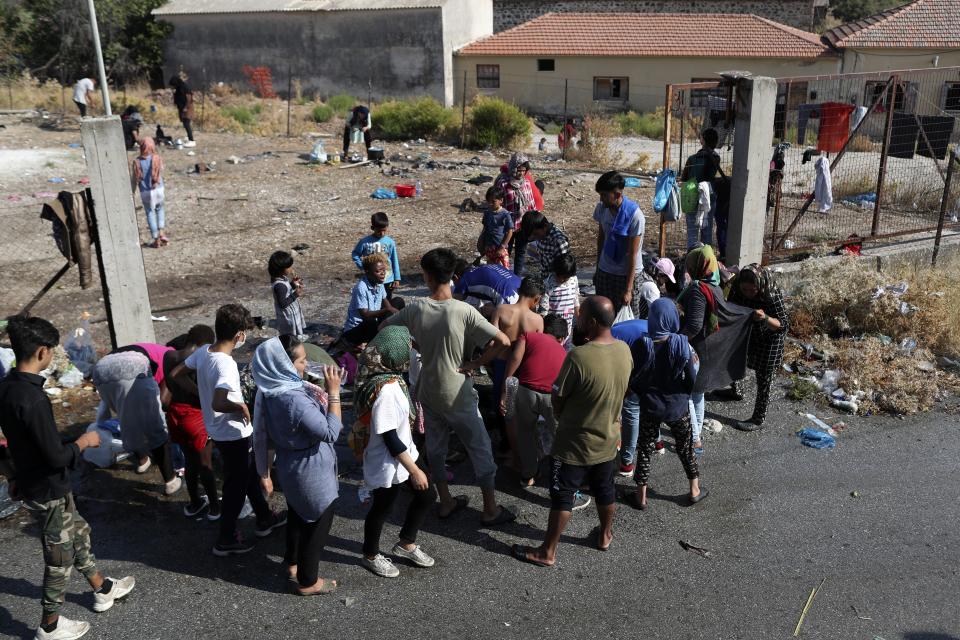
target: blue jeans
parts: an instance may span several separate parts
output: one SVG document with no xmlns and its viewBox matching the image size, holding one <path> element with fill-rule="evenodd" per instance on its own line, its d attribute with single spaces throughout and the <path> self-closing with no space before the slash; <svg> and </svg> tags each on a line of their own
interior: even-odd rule
<svg viewBox="0 0 960 640">
<path fill-rule="evenodd" d="M 705 393 L 692 393 L 689 401 L 690 409 L 690 419 L 692 435 L 692 442 L 700 441 L 701 433 L 704 421 L 705 407 Z M 694 367 L 696 372 L 698 373 L 702 364 L 698 362 Z"/>
<path fill-rule="evenodd" d="M 621 436 L 620 463 L 625 466 L 635 463 L 636 457 L 636 450 L 639 433 L 640 405 L 638 396 L 630 390 L 625 397 L 622 407 L 621 417 L 622 431 Z"/>
<path fill-rule="evenodd" d="M 152 208 L 145 204 L 146 215 L 152 238 L 156 240 L 165 227 L 165 211 L 164 204 L 161 203 Z"/>
</svg>

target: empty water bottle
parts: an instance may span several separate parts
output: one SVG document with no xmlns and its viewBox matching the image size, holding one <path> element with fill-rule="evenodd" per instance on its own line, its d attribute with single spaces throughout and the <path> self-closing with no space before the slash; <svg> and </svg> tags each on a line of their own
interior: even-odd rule
<svg viewBox="0 0 960 640">
<path fill-rule="evenodd" d="M 519 382 L 516 377 L 511 376 L 506 379 L 505 384 L 506 390 L 505 395 L 506 417 L 512 417 L 514 413 L 516 398 Z"/>
<path fill-rule="evenodd" d="M 415 192 L 416 197 L 422 197 L 423 193 L 422 183 L 418 180 L 416 183 Z"/>
</svg>

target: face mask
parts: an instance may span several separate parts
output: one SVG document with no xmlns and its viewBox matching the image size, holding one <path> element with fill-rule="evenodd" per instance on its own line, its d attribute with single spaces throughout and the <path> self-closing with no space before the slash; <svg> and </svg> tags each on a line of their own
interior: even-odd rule
<svg viewBox="0 0 960 640">
<path fill-rule="evenodd" d="M 246 341 L 246 337 L 244 333 L 244 337 L 242 340 L 238 340 L 235 344 L 234 349 L 239 349 L 243 347 Z"/>
</svg>

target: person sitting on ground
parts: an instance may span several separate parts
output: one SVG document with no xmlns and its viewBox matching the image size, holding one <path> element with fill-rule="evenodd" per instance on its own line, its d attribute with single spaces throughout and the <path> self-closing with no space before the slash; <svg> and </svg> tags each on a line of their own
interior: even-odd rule
<svg viewBox="0 0 960 640">
<path fill-rule="evenodd" d="M 556 561 L 557 548 L 562 534 L 571 517 L 575 495 L 584 483 L 588 483 L 595 501 L 600 523 L 591 534 L 593 546 L 602 551 L 608 550 L 613 538 L 612 526 L 616 508 L 614 479 L 617 461 L 617 446 L 619 439 L 618 418 L 632 368 L 632 359 L 629 348 L 622 342 L 613 338 L 610 330 L 616 315 L 611 300 L 593 295 L 584 300 L 578 322 L 579 334 L 587 342 L 569 351 L 553 386 L 552 404 L 558 423 L 552 451 L 549 523 L 543 544 L 534 550 L 518 544 L 513 547 L 513 555 L 517 559 L 542 566 L 552 566 Z"/>
<path fill-rule="evenodd" d="M 680 322 L 676 306 L 672 299 L 660 298 L 652 304 L 648 321 L 649 335 L 636 341 L 632 349 L 635 366 L 630 389 L 640 397 L 641 412 L 636 470 L 634 476 L 637 487 L 636 492 L 625 495 L 626 502 L 641 511 L 647 508 L 647 487 L 650 471 L 650 457 L 662 423 L 666 423 L 674 437 L 676 450 L 690 483 L 690 504 L 696 504 L 708 495 L 706 488 L 700 485 L 698 463 L 693 451 L 690 418 L 690 394 L 694 387 L 697 370 L 696 364 L 697 356 L 684 335 L 679 334 Z"/>
<path fill-rule="evenodd" d="M 552 313 L 558 315 L 564 319 L 568 326 L 567 336 L 563 343 L 564 347 L 568 349 L 572 346 L 571 341 L 574 323 L 580 307 L 580 293 L 576 262 L 572 254 L 567 253 L 556 256 L 551 268 L 551 272 L 545 282 L 545 294 L 541 299 L 538 311 L 542 314 Z"/>
<path fill-rule="evenodd" d="M 567 337 L 567 323 L 561 315 L 549 314 L 544 319 L 544 333 L 530 333 L 519 336 L 506 363 L 505 378 L 516 377 L 519 383 L 516 392 L 514 416 L 516 439 L 515 453 L 521 478 L 521 486 L 528 487 L 535 484 L 540 458 L 538 426 L 542 417 L 548 436 L 548 442 L 552 442 L 556 427 L 551 401 L 552 386 L 560 371 L 567 353 L 563 345 Z M 507 392 L 505 384 L 501 394 L 500 413 L 507 415 Z"/>
<path fill-rule="evenodd" d="M 379 544 L 383 526 L 402 488 L 409 488 L 413 494 L 397 542 L 392 549 L 392 555 L 408 560 L 418 567 L 432 567 L 435 562 L 415 541 L 429 510 L 436 498 L 427 476 L 417 465 L 419 452 L 413 440 L 412 427 L 417 423 L 417 414 L 403 376 L 409 364 L 411 344 L 409 331 L 399 325 L 384 328 L 369 344 L 359 358 L 360 372 L 357 387 L 357 414 L 361 420 L 367 415 L 369 424 L 369 441 L 363 453 L 364 487 L 372 492 L 372 502 L 364 524 L 363 564 L 376 575 L 388 578 L 399 577 L 399 569 L 381 553 Z"/>
<path fill-rule="evenodd" d="M 355 247 L 351 255 L 354 262 L 359 269 L 363 269 L 363 258 L 374 253 L 383 253 L 388 259 L 388 266 L 384 283 L 388 299 L 391 299 L 396 288 L 400 286 L 401 276 L 396 242 L 387 234 L 389 230 L 389 218 L 385 212 L 377 212 L 371 215 L 371 233 L 360 240 Z"/>
<path fill-rule="evenodd" d="M 351 111 L 344 129 L 343 140 L 343 157 L 346 158 L 348 153 L 351 142 L 358 142 L 362 139 L 368 152 L 372 144 L 372 122 L 370 110 L 367 106 L 361 105 L 355 105 Z"/>
<path fill-rule="evenodd" d="M 165 193 L 163 175 L 164 163 L 156 148 L 153 138 L 145 137 L 140 140 L 139 146 L 140 154 L 133 160 L 131 174 L 134 179 L 135 189 L 139 190 L 139 194 L 144 207 L 152 240 L 148 247 L 157 248 L 168 245 L 170 241 L 165 234 Z"/>
<path fill-rule="evenodd" d="M 597 241 L 598 257 L 594 283 L 596 293 L 611 300 L 617 313 L 623 305 L 630 306 L 635 318 L 639 311 L 638 305 L 641 279 L 639 275 L 643 268 L 642 249 L 645 220 L 644 215 L 638 204 L 624 195 L 625 179 L 615 170 L 601 175 L 594 187 L 600 198 L 592 217 L 598 224 L 598 236 Z"/>
<path fill-rule="evenodd" d="M 530 243 L 536 246 L 537 264 L 526 263 L 526 271 L 525 275 L 544 278 L 551 272 L 554 262 L 559 255 L 571 253 L 568 237 L 558 226 L 550 222 L 544 214 L 538 211 L 531 211 L 524 214 L 521 223 L 521 230 L 528 238 Z"/>
<path fill-rule="evenodd" d="M 90 623 L 68 619 L 61 614 L 71 571 L 74 567 L 84 576 L 94 591 L 94 611 L 100 613 L 109 610 L 116 600 L 124 598 L 136 585 L 132 575 L 121 579 L 106 577 L 98 570 L 92 551 L 90 526 L 78 512 L 71 488 L 70 471 L 80 467 L 82 451 L 101 446 L 97 430 L 88 431 L 72 442 L 64 442 L 55 422 L 53 410 L 48 397 L 43 390 L 45 380 L 39 373 L 49 367 L 53 359 L 53 349 L 59 342 L 59 333 L 51 323 L 39 317 L 14 316 L 8 318 L 7 333 L 16 358 L 16 368 L 0 380 L 0 421 L 12 458 L 14 475 L 8 477 L 8 491 L 12 500 L 22 500 L 35 520 L 43 551 L 42 616 L 35 640 L 74 640 L 89 632 Z"/>
<path fill-rule="evenodd" d="M 363 257 L 364 275 L 353 288 L 347 312 L 347 318 L 343 328 L 342 339 L 354 347 L 365 344 L 376 335 L 378 327 L 383 319 L 398 311 L 397 307 L 388 300 L 383 282 L 387 271 L 387 259 L 384 253 L 375 253 Z"/>
<path fill-rule="evenodd" d="M 125 350 L 106 355 L 95 364 L 92 373 L 92 379 L 101 400 L 97 410 L 96 421 L 103 422 L 116 415 L 121 424 L 121 438 L 125 450 L 136 454 L 141 461 L 147 456 L 156 463 L 164 482 L 164 495 L 172 495 L 182 487 L 182 480 L 175 474 L 167 429 L 161 405 L 161 391 L 155 378 L 150 359 L 140 351 Z"/>
<path fill-rule="evenodd" d="M 789 326 L 789 317 L 784 304 L 783 295 L 771 270 L 754 263 L 742 268 L 732 282 L 728 300 L 742 306 L 754 309 L 754 324 L 748 345 L 747 362 L 748 368 L 754 369 L 756 375 L 757 391 L 753 413 L 750 419 L 734 423 L 737 430 L 752 431 L 762 429 L 768 406 L 772 382 L 783 361 L 784 342 Z M 732 394 L 739 399 L 743 397 L 739 385 L 735 381 Z"/>
<path fill-rule="evenodd" d="M 186 73 L 182 72 L 172 77 L 169 84 L 174 89 L 173 100 L 178 112 L 178 116 L 184 128 L 188 138 L 187 142 L 183 143 L 183 147 L 192 148 L 196 146 L 193 134 L 192 126 L 191 122 L 194 116 L 194 100 L 192 90 L 186 82 L 187 78 Z"/>
<path fill-rule="evenodd" d="M 121 121 L 126 149 L 132 149 L 138 147 L 140 140 L 140 129 L 144 122 L 143 118 L 138 109 L 135 105 L 129 105 L 121 115 Z"/>
<path fill-rule="evenodd" d="M 421 259 L 421 269 L 431 294 L 429 298 L 418 299 L 385 320 L 382 326 L 406 326 L 422 354 L 422 368 L 418 377 L 418 399 L 423 407 L 427 456 L 430 472 L 439 494 L 439 517 L 445 520 L 468 506 L 468 496 L 454 497 L 450 494 L 445 466 L 451 429 L 456 433 L 467 452 L 483 496 L 482 525 L 492 526 L 514 521 L 516 513 L 497 504 L 495 488 L 496 468 L 490 441 L 478 405 L 478 398 L 469 373 L 504 353 L 510 344 L 509 338 L 484 319 L 476 309 L 453 298 L 451 282 L 457 261 L 456 254 L 450 249 L 439 248 L 428 251 Z M 464 362 L 478 347 L 484 349 L 478 358 Z"/>
<path fill-rule="evenodd" d="M 276 251 L 270 257 L 268 263 L 268 273 L 271 279 L 271 285 L 276 322 L 276 329 L 280 335 L 287 334 L 298 336 L 304 335 L 305 327 L 305 322 L 299 298 L 303 295 L 303 280 L 297 276 L 293 269 L 294 261 L 293 256 L 285 251 Z"/>
<path fill-rule="evenodd" d="M 165 374 L 166 384 L 169 395 L 169 402 L 166 408 L 167 424 L 171 440 L 180 446 L 185 456 L 185 481 L 190 499 L 190 503 L 182 508 L 185 517 L 194 518 L 207 508 L 207 520 L 214 521 L 220 519 L 221 507 L 212 462 L 213 443 L 210 439 L 205 427 L 194 373 L 190 373 L 189 384 L 182 385 L 170 374 L 198 348 L 216 341 L 214 330 L 206 325 L 199 324 L 192 327 L 180 342 L 182 348 L 164 353 L 162 368 Z M 205 494 L 200 494 L 198 485 L 202 483 Z"/>
<path fill-rule="evenodd" d="M 662 296 L 667 295 L 670 287 L 675 284 L 675 265 L 669 258 L 662 258 L 647 264 L 639 275 L 641 280 L 637 319 L 646 319 L 648 314 L 650 305 Z"/>
<path fill-rule="evenodd" d="M 500 265 L 483 265 L 472 268 L 464 259 L 458 259 L 453 280 L 454 284 L 453 293 L 455 298 L 479 309 L 488 318 L 499 305 L 515 303 L 519 298 L 519 290 L 522 279 Z"/>
<path fill-rule="evenodd" d="M 318 577 L 319 561 L 334 518 L 334 505 L 338 496 L 337 457 L 334 445 L 342 430 L 340 395 L 341 380 L 339 367 L 324 366 L 325 384 L 330 393 L 303 381 L 307 364 L 306 353 L 302 343 L 294 336 L 287 334 L 267 340 L 256 348 L 251 365 L 252 374 L 258 388 L 254 408 L 253 443 L 257 474 L 267 496 L 273 491 L 267 443 L 272 442 L 276 450 L 275 471 L 283 489 L 288 508 L 285 564 L 293 593 L 304 596 L 331 593 L 337 589 L 336 581 Z"/>
<path fill-rule="evenodd" d="M 488 189 L 485 196 L 487 207 L 483 215 L 482 230 L 477 242 L 477 252 L 484 256 L 488 264 L 498 264 L 506 269 L 510 270 L 509 247 L 514 231 L 514 224 L 510 212 L 503 208 L 504 193 L 502 189 L 494 186 Z"/>
<path fill-rule="evenodd" d="M 720 166 L 720 155 L 715 151 L 719 143 L 719 134 L 715 128 L 706 128 L 701 135 L 702 148 L 688 158 L 681 173 L 681 181 L 694 180 L 699 185 L 705 182 L 710 194 L 710 209 L 703 212 L 686 212 L 687 236 L 687 249 L 694 248 L 699 241 L 705 244 L 712 244 L 714 215 L 716 210 L 716 193 L 713 184 Z"/>
<path fill-rule="evenodd" d="M 86 117 L 88 108 L 92 105 L 96 83 L 92 73 L 81 78 L 75 83 L 73 91 L 73 99 L 79 111 L 81 118 Z"/>
</svg>

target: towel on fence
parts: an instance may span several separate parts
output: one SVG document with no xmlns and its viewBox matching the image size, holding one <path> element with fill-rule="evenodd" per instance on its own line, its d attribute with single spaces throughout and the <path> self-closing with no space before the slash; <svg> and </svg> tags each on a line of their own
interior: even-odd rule
<svg viewBox="0 0 960 640">
<path fill-rule="evenodd" d="M 915 116 L 916 115 L 896 112 L 893 115 L 888 156 L 906 159 L 914 158 L 919 129 L 919 125 Z"/>
<path fill-rule="evenodd" d="M 953 134 L 956 118 L 947 116 L 919 116 L 920 126 L 926 137 L 926 142 L 921 134 L 919 140 L 918 155 L 939 159 L 943 159 L 947 152 L 950 140 Z"/>
<path fill-rule="evenodd" d="M 832 207 L 833 202 L 831 173 L 829 159 L 825 156 L 820 156 L 815 163 L 816 176 L 815 183 L 815 199 L 820 204 L 819 213 L 828 213 Z"/>
</svg>

